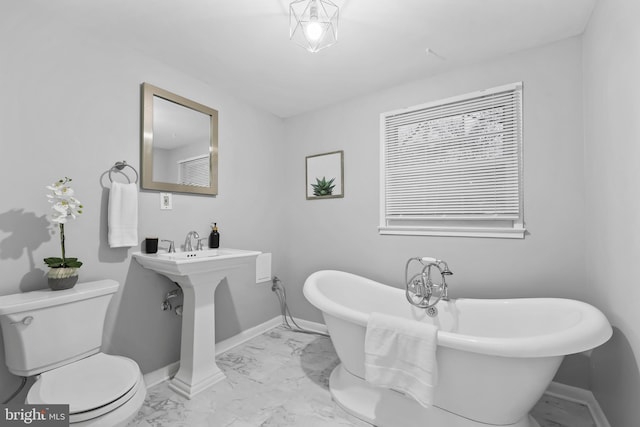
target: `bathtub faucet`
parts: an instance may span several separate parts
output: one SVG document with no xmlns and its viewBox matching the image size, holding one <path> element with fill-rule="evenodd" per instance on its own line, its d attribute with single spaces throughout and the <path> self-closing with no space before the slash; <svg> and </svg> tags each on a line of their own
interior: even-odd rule
<svg viewBox="0 0 640 427">
<path fill-rule="evenodd" d="M 440 265 L 441 274 L 449 276 L 449 275 L 453 275 L 453 272 L 451 272 L 446 262 L 442 260 L 437 260 L 439 267 Z"/>
<path fill-rule="evenodd" d="M 449 276 L 453 275 L 453 272 L 449 269 L 448 265 L 445 261 L 441 260 L 437 260 L 437 266 L 440 271 L 440 273 L 442 277 L 442 281 L 443 291 L 442 300 L 447 301 L 449 300 L 448 293 L 448 287 L 446 284 L 445 280 L 445 276 Z"/>
<path fill-rule="evenodd" d="M 440 300 L 449 301 L 448 288 L 445 277 L 453 274 L 445 261 L 429 257 L 416 257 L 408 259 L 405 269 L 406 297 L 409 303 L 418 307 L 427 309 L 427 313 L 431 316 L 437 315 L 437 310 L 435 306 Z M 414 262 L 418 262 L 422 267 L 420 272 L 409 278 L 409 267 Z M 436 282 L 432 277 L 432 268 L 437 269 L 440 276 L 439 284 L 436 275 Z"/>
</svg>

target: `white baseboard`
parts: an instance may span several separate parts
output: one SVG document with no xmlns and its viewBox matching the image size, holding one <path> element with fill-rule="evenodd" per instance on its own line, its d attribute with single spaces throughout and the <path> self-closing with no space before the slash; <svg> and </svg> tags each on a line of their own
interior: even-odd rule
<svg viewBox="0 0 640 427">
<path fill-rule="evenodd" d="M 177 372 L 179 368 L 179 362 L 175 362 L 171 364 L 156 370 L 143 375 L 146 387 L 149 388 L 161 383 L 165 381 L 174 376 Z"/>
<path fill-rule="evenodd" d="M 283 324 L 281 315 L 276 317 L 254 327 L 248 329 L 236 335 L 216 343 L 216 356 L 217 356 L 242 344 L 247 341 L 260 335 Z M 154 386 L 167 380 L 174 376 L 177 372 L 179 368 L 179 361 L 143 375 L 147 388 Z M 327 327 L 323 324 L 294 318 L 295 322 L 301 327 L 316 332 L 327 333 Z"/>
<path fill-rule="evenodd" d="M 552 382 L 547 389 L 546 394 L 552 395 L 563 399 L 568 400 L 586 405 L 589 409 L 597 427 L 610 427 L 610 426 L 600 406 L 591 391 L 584 389 L 567 385 L 562 383 Z"/>
<path fill-rule="evenodd" d="M 328 333 L 326 325 L 320 323 L 309 321 L 302 319 L 294 318 L 294 320 L 301 328 L 315 332 Z M 291 324 L 292 327 L 295 327 L 295 325 Z M 282 319 L 279 317 L 280 321 Z"/>
<path fill-rule="evenodd" d="M 229 350 L 278 326 L 281 324 L 281 318 L 278 316 L 263 323 L 243 331 L 236 335 L 216 343 L 215 346 L 217 356 Z"/>
</svg>

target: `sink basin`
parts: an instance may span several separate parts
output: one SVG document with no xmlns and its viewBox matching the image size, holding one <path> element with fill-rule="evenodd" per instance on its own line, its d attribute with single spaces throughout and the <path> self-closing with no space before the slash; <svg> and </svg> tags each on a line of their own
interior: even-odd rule
<svg viewBox="0 0 640 427">
<path fill-rule="evenodd" d="M 255 258 L 262 252 L 256 251 L 224 248 L 196 251 L 169 253 L 147 254 L 138 252 L 133 254 L 134 258 L 144 267 L 167 277 L 182 288 L 184 297 L 183 307 L 180 368 L 169 384 L 170 388 L 185 397 L 191 398 L 226 377 L 215 362 L 215 309 L 214 298 L 215 290 L 220 282 L 225 279 L 230 271 L 240 268 L 255 268 Z"/>
<path fill-rule="evenodd" d="M 208 250 L 192 251 L 187 252 L 167 253 L 161 253 L 157 254 L 157 258 L 168 259 L 175 259 L 173 260 L 185 259 L 204 258 L 217 257 L 224 253 L 224 250 L 216 249 L 206 249 Z M 235 251 L 234 249 L 230 251 Z"/>
<path fill-rule="evenodd" d="M 147 254 L 139 252 L 133 254 L 134 258 L 144 267 L 155 271 L 168 277 L 182 286 L 191 286 L 191 279 L 182 283 L 175 277 L 188 277 L 193 274 L 210 272 L 224 270 L 240 265 L 244 265 L 262 252 L 256 251 L 226 248 L 219 248 L 194 251 L 169 253 L 165 252 L 154 254 Z"/>
<path fill-rule="evenodd" d="M 237 258 L 247 256 L 254 256 L 259 254 L 261 252 L 226 248 L 220 248 L 218 249 L 209 249 L 185 252 L 167 253 L 159 253 L 154 255 L 158 258 L 173 260 L 190 260 L 215 257 L 222 259 Z M 148 254 L 140 254 L 144 256 Z"/>
</svg>

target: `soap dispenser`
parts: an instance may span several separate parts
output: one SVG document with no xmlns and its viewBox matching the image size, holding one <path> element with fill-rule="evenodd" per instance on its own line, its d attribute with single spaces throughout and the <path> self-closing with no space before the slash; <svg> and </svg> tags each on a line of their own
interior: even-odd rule
<svg viewBox="0 0 640 427">
<path fill-rule="evenodd" d="M 212 227 L 212 230 L 209 236 L 209 248 L 219 248 L 220 235 L 218 231 L 217 224 L 218 223 L 214 223 Z"/>
</svg>

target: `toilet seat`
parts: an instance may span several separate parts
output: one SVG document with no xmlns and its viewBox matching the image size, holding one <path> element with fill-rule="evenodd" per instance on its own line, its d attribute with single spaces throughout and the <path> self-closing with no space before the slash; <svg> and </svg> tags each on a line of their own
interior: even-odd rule
<svg viewBox="0 0 640 427">
<path fill-rule="evenodd" d="M 125 404 L 138 392 L 139 384 L 143 382 L 142 375 L 138 366 L 133 360 L 123 357 L 99 353 L 41 374 L 29 391 L 26 401 L 29 404 L 69 404 L 69 422 L 74 423 L 89 420 L 110 412 Z"/>
</svg>

